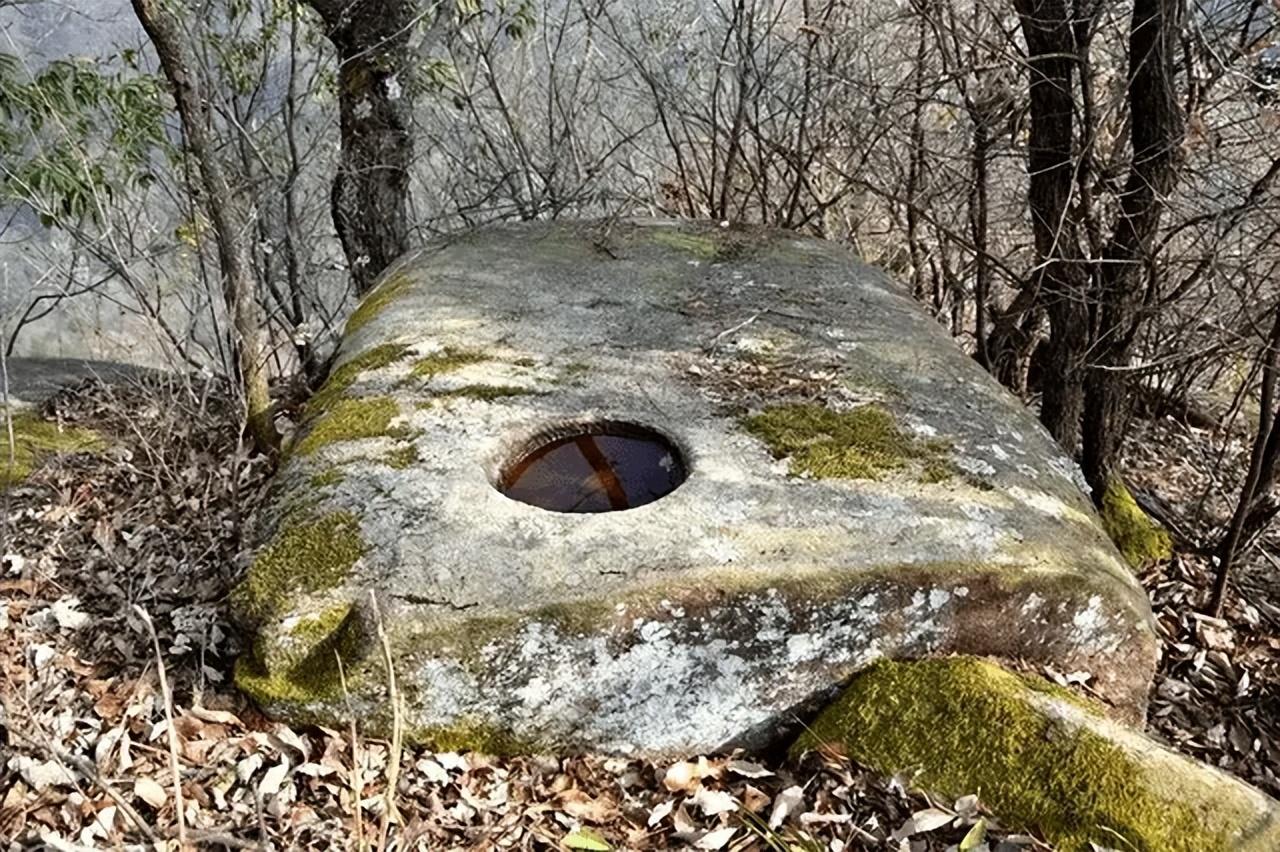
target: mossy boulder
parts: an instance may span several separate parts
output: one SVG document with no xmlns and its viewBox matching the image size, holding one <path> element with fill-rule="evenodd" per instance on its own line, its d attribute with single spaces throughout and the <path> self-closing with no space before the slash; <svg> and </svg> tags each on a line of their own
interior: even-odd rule
<svg viewBox="0 0 1280 852">
<path fill-rule="evenodd" d="M 1200 852 L 1204 850 L 1269 850 L 1280 848 L 1280 806 L 1261 792 L 1220 771 L 1190 759 L 1108 719 L 1106 709 L 1036 677 L 1014 674 L 986 661 L 966 656 L 910 662 L 881 662 L 860 673 L 797 741 L 794 753 L 825 747 L 885 773 L 902 773 L 923 790 L 953 797 L 976 793 L 1006 826 L 1034 832 L 1065 852 L 1101 848 L 1165 852 Z"/>
<path fill-rule="evenodd" d="M 798 715 L 816 708 L 853 674 L 877 660 L 971 652 L 1092 672 L 1094 686 L 1120 717 L 1141 718 L 1157 646 L 1148 602 L 1077 484 L 1077 471 L 1022 406 L 994 383 L 897 285 L 832 244 L 767 230 L 639 220 L 495 227 L 436 241 L 398 261 L 354 314 L 329 382 L 311 404 L 262 516 L 258 557 L 233 605 L 254 640 L 237 680 L 266 709 L 287 718 L 342 725 L 354 711 L 370 732 L 384 731 L 389 715 L 377 621 L 391 642 L 409 737 L 437 746 L 676 755 L 788 740 Z M 671 493 L 637 508 L 591 514 L 550 511 L 507 497 L 499 487 L 515 459 L 540 441 L 605 422 L 657 431 L 683 460 L 686 477 Z"/>
</svg>

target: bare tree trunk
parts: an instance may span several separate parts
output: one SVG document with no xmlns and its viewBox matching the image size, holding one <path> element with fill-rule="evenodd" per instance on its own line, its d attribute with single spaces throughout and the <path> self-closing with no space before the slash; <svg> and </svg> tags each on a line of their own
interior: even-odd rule
<svg viewBox="0 0 1280 852">
<path fill-rule="evenodd" d="M 368 292 L 379 274 L 408 247 L 408 168 L 414 155 L 411 128 L 414 84 L 409 42 L 418 18 L 414 0 L 306 0 L 319 13 L 338 54 L 341 160 L 331 191 L 331 206 L 334 223 L 350 268 L 350 275 L 357 296 Z"/>
<path fill-rule="evenodd" d="M 911 143 L 906 188 L 906 210 L 907 242 L 911 261 L 913 294 L 916 300 L 923 302 L 925 297 L 924 276 L 924 252 L 920 246 L 918 202 L 924 166 L 923 161 L 925 153 L 923 122 L 923 112 L 925 104 L 924 79 L 928 40 L 927 18 L 922 11 L 918 11 L 918 35 L 913 73 L 914 77 L 914 95 L 911 125 Z M 935 299 L 935 309 L 940 309 L 940 305 Z"/>
<path fill-rule="evenodd" d="M 988 234 L 989 224 L 988 167 L 991 138 L 986 115 L 975 115 L 971 157 L 972 180 L 969 207 L 971 231 L 975 254 L 975 358 L 985 368 L 990 368 L 990 359 L 987 347 L 987 312 L 991 289 Z"/>
<path fill-rule="evenodd" d="M 1280 358 L 1280 307 L 1278 307 L 1275 319 L 1264 350 L 1258 424 L 1247 473 L 1232 517 L 1227 530 L 1217 548 L 1218 564 L 1209 609 L 1215 617 L 1221 614 L 1230 572 L 1237 555 L 1242 552 L 1241 543 L 1247 536 L 1250 516 L 1256 513 L 1259 502 L 1257 498 L 1264 490 L 1263 481 L 1274 483 L 1276 475 L 1276 451 L 1277 439 L 1275 402 L 1278 365 Z"/>
<path fill-rule="evenodd" d="M 1104 250 L 1101 270 L 1096 344 L 1087 389 L 1084 414 L 1082 469 L 1096 495 L 1104 491 L 1114 472 L 1131 404 L 1127 373 L 1132 345 L 1138 330 L 1146 282 L 1157 274 L 1153 252 L 1167 196 L 1176 182 L 1179 151 L 1185 132 L 1185 123 L 1175 86 L 1177 55 L 1184 18 L 1183 0 L 1135 0 L 1130 23 L 1128 92 L 1133 158 L 1112 236 Z"/>
<path fill-rule="evenodd" d="M 270 402 L 267 367 L 269 348 L 256 293 L 251 261 L 241 228 L 245 227 L 209 136 L 210 119 L 208 98 L 180 23 L 164 0 L 131 0 L 135 13 L 155 48 L 176 101 L 187 149 L 196 163 L 204 192 L 204 209 L 214 227 L 225 301 L 234 326 L 235 345 L 247 412 L 247 430 L 257 451 L 272 454 L 279 449 L 279 436 L 275 428 Z"/>
<path fill-rule="evenodd" d="M 1084 405 L 1083 369 L 1090 337 L 1087 297 L 1087 275 L 1079 250 L 1077 227 L 1071 208 L 1075 167 L 1074 88 L 1076 40 L 1072 11 L 1066 0 L 1016 0 L 1030 65 L 1029 203 L 1035 243 L 1036 269 L 1033 286 L 1048 314 L 1051 333 L 1040 420 L 1067 451 L 1074 452 Z"/>
</svg>

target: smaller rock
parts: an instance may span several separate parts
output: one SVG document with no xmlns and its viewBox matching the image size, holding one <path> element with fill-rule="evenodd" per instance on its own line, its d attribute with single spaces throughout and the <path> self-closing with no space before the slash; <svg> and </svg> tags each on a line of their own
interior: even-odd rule
<svg viewBox="0 0 1280 852">
<path fill-rule="evenodd" d="M 953 657 L 911 662 L 880 662 L 855 677 L 844 693 L 823 712 L 793 748 L 800 753 L 823 745 L 886 774 L 906 773 L 919 787 L 951 798 L 977 793 L 985 805 L 1007 826 L 1034 832 L 1064 851 L 1103 847 L 1142 850 L 1272 850 L 1280 848 L 1280 804 L 1256 789 L 1212 767 L 1190 759 L 1108 718 L 1102 707 L 1039 678 L 1014 674 L 976 657 Z"/>
</svg>

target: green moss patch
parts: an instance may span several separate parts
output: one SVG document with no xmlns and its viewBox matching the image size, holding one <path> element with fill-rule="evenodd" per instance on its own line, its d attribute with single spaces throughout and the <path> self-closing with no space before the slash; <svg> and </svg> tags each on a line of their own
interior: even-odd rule
<svg viewBox="0 0 1280 852">
<path fill-rule="evenodd" d="M 476 384 L 470 384 L 439 392 L 435 397 L 444 399 L 453 398 L 463 398 L 484 401 L 490 401 L 505 398 L 529 395 L 535 393 L 531 389 L 517 386 Z"/>
<path fill-rule="evenodd" d="M 362 373 L 382 368 L 402 359 L 408 355 L 409 351 L 408 347 L 401 344 L 384 344 L 366 351 L 347 361 L 332 372 L 323 386 L 309 401 L 307 409 L 309 415 L 314 416 L 325 410 L 344 397 Z"/>
<path fill-rule="evenodd" d="M 382 462 L 393 469 L 405 469 L 417 462 L 420 457 L 416 446 L 409 444 L 389 451 L 381 457 Z"/>
<path fill-rule="evenodd" d="M 374 319 L 388 306 L 399 298 L 411 288 L 413 282 L 409 276 L 401 273 L 389 277 L 363 299 L 346 323 L 345 334 L 349 335 L 361 329 Z"/>
<path fill-rule="evenodd" d="M 344 398 L 336 401 L 312 422 L 303 438 L 295 445 L 294 452 L 299 455 L 309 455 L 322 447 L 335 442 L 387 436 L 400 438 L 408 436 L 408 430 L 403 428 L 392 429 L 390 423 L 400 413 L 397 403 L 391 397 L 369 397 L 365 398 Z"/>
<path fill-rule="evenodd" d="M 335 512 L 312 520 L 288 522 L 282 525 L 273 539 L 261 549 L 251 566 L 245 579 L 233 592 L 233 602 L 241 612 L 258 621 L 264 621 L 280 610 L 292 594 L 312 594 L 339 586 L 367 550 L 356 516 L 347 512 Z"/>
<path fill-rule="evenodd" d="M 705 236 L 678 230 L 658 229 L 653 232 L 652 238 L 654 242 L 695 256 L 705 260 L 715 259 L 720 250 L 720 245 L 718 241 Z"/>
<path fill-rule="evenodd" d="M 12 416 L 13 446 L 9 443 L 9 425 L 4 414 L 0 410 L 0 486 L 14 485 L 25 480 L 46 458 L 60 454 L 100 451 L 104 446 L 100 437 L 93 431 L 67 426 L 44 420 L 31 413 L 25 412 Z"/>
<path fill-rule="evenodd" d="M 427 747 L 436 752 L 457 751 L 471 751 L 498 756 L 526 755 L 542 753 L 547 751 L 536 743 L 520 739 L 512 734 L 478 718 L 464 716 L 447 725 L 411 728 L 405 734 L 405 740 Z"/>
<path fill-rule="evenodd" d="M 980 659 L 959 657 L 911 662 L 880 662 L 856 677 L 839 699 L 824 711 L 793 748 L 797 753 L 829 743 L 856 761 L 886 773 L 913 773 L 919 787 L 951 796 L 977 794 L 1006 825 L 1036 832 L 1063 850 L 1082 850 L 1094 843 L 1107 848 L 1142 850 L 1201 850 L 1230 848 L 1234 827 L 1223 827 L 1234 817 L 1245 818 L 1228 806 L 1215 806 L 1209 814 L 1184 799 L 1186 790 L 1150 772 L 1116 743 L 1091 730 L 1056 718 L 1028 697 L 1028 681 Z M 1046 684 L 1031 691 L 1057 692 Z"/>
<path fill-rule="evenodd" d="M 747 431 L 764 442 L 776 458 L 789 458 L 792 474 L 805 474 L 817 478 L 880 479 L 889 473 L 913 466 L 920 481 L 930 483 L 945 481 L 954 474 L 954 468 L 947 457 L 945 443 L 922 441 L 902 431 L 891 414 L 881 406 L 867 405 L 840 413 L 817 404 L 803 403 L 769 407 L 759 414 L 744 419 L 743 424 Z"/>
<path fill-rule="evenodd" d="M 1104 528 L 1128 563 L 1136 568 L 1151 562 L 1169 559 L 1172 555 L 1173 544 L 1171 536 L 1139 507 L 1129 490 L 1120 479 L 1113 477 L 1108 482 L 1103 496 L 1100 513 Z"/>
<path fill-rule="evenodd" d="M 485 361 L 488 357 L 478 352 L 456 349 L 447 347 L 440 352 L 429 355 L 414 361 L 410 373 L 413 378 L 424 379 L 429 379 L 437 375 L 454 371 L 464 366 Z"/>
<path fill-rule="evenodd" d="M 313 475 L 309 481 L 312 488 L 318 489 L 335 486 L 341 484 L 345 478 L 345 474 L 339 469 L 334 467 Z"/>
</svg>

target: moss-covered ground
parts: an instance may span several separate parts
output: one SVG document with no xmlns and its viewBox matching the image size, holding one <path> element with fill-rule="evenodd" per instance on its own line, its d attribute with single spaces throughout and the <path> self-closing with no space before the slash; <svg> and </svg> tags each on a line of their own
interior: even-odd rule
<svg viewBox="0 0 1280 852">
<path fill-rule="evenodd" d="M 44 459 L 57 454 L 98 451 L 104 446 L 101 438 L 93 431 L 44 420 L 30 412 L 19 413 L 11 417 L 13 437 L 12 447 L 9 438 L 9 419 L 0 408 L 0 486 L 14 485 L 25 480 Z"/>
</svg>

